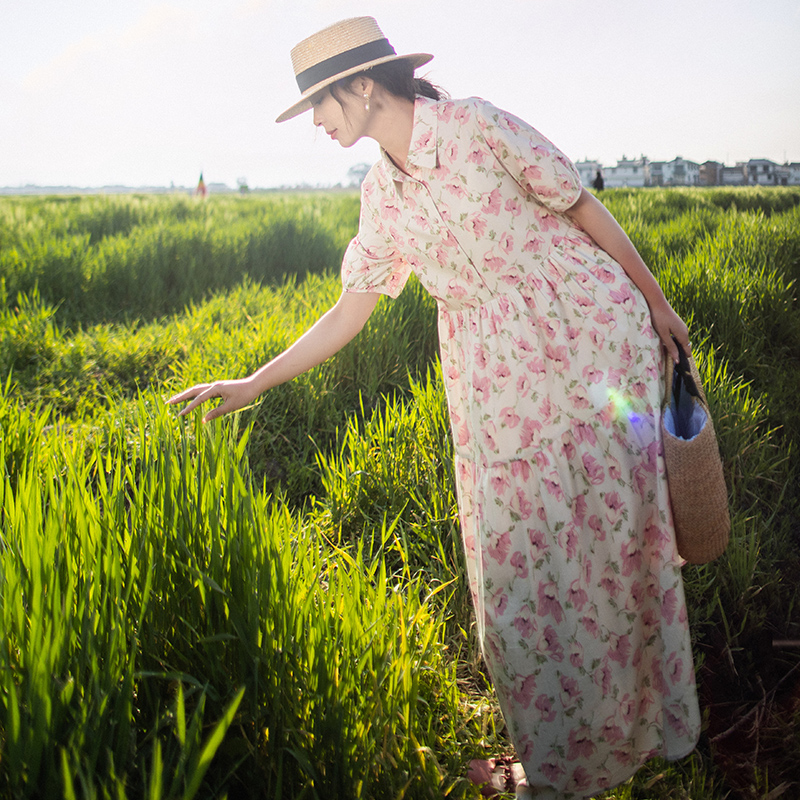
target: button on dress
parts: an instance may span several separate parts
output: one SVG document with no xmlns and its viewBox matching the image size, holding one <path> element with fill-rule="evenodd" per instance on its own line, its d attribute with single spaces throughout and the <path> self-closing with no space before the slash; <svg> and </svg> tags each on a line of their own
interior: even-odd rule
<svg viewBox="0 0 800 800">
<path fill-rule="evenodd" d="M 481 646 L 511 737 L 536 797 L 587 797 L 625 780 L 649 757 L 682 758 L 696 746 L 700 725 L 686 608 L 668 498 L 660 438 L 661 350 L 645 299 L 620 266 L 565 214 L 581 195 L 581 182 L 571 161 L 527 123 L 479 98 L 435 101 L 420 97 L 416 100 L 411 145 L 404 175 L 383 152 L 363 183 L 359 232 L 347 248 L 342 269 L 344 291 L 399 294 L 412 271 L 437 301 L 440 350 L 455 449 L 460 521 Z"/>
</svg>

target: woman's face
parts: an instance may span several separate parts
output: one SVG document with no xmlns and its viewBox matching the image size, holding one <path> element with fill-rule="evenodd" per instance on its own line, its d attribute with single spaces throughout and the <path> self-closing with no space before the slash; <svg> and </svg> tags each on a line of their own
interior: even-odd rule
<svg viewBox="0 0 800 800">
<path fill-rule="evenodd" d="M 339 92 L 341 103 L 331 94 L 330 89 L 326 88 L 311 99 L 314 125 L 323 127 L 326 133 L 343 147 L 349 148 L 365 134 L 367 114 L 364 106 L 364 102 L 358 95 L 346 90 Z"/>
</svg>

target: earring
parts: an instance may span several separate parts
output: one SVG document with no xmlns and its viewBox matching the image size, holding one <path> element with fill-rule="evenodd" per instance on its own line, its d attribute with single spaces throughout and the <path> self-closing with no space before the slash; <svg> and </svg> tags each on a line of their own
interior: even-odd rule
<svg viewBox="0 0 800 800">
<path fill-rule="evenodd" d="M 368 112 L 370 111 L 370 99 L 368 93 L 363 93 L 365 111 Z"/>
</svg>

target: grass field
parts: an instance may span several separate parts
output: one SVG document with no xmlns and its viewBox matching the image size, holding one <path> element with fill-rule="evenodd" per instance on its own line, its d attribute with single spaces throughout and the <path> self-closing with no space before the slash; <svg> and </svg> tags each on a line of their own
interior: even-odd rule
<svg viewBox="0 0 800 800">
<path fill-rule="evenodd" d="M 317 193 L 193 199 L 155 196 L 0 198 L 0 740 L 0 798 L 476 798 L 464 776 L 469 758 L 498 754 L 509 747 L 476 644 L 459 538 L 445 401 L 438 369 L 434 303 L 413 279 L 397 301 L 382 299 L 363 333 L 334 358 L 219 425 L 179 418 L 162 400 L 178 389 L 211 377 L 241 377 L 287 346 L 336 300 L 340 255 L 358 225 L 358 195 Z M 677 311 L 687 320 L 714 416 L 730 494 L 733 530 L 727 554 L 711 565 L 684 568 L 705 727 L 698 751 L 679 763 L 650 762 L 631 782 L 603 796 L 609 800 L 651 800 L 800 797 L 800 479 L 796 449 L 800 436 L 800 189 L 612 190 L 601 196 L 652 267 Z"/>
</svg>

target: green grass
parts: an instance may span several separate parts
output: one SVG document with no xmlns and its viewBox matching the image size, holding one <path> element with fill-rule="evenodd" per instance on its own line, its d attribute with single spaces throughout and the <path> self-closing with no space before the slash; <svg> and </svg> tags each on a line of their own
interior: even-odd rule
<svg viewBox="0 0 800 800">
<path fill-rule="evenodd" d="M 162 401 L 177 388 L 214 377 L 243 376 L 295 340 L 339 295 L 338 260 L 357 223 L 357 196 L 322 194 L 192 200 L 154 197 L 0 198 L 0 464 L 0 798 L 354 797 L 475 797 L 464 777 L 468 758 L 500 752 L 509 746 L 476 644 L 459 537 L 445 399 L 438 373 L 434 304 L 413 279 L 397 301 L 382 300 L 358 340 L 322 365 L 220 425 L 180 419 Z M 612 190 L 602 196 L 648 259 L 675 307 L 688 321 L 714 416 L 730 492 L 733 532 L 728 552 L 714 564 L 684 570 L 706 728 L 698 751 L 678 764 L 650 762 L 630 783 L 607 794 L 609 800 L 768 798 L 795 780 L 800 751 L 798 650 L 771 642 L 800 639 L 800 516 L 796 443 L 800 437 L 800 307 L 800 190 Z"/>
</svg>

